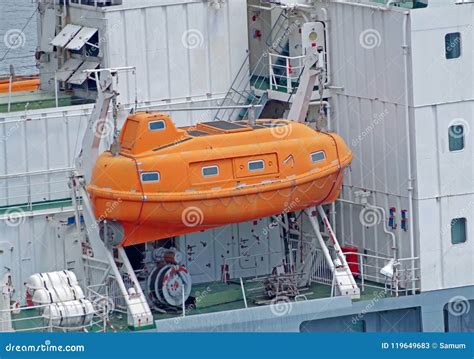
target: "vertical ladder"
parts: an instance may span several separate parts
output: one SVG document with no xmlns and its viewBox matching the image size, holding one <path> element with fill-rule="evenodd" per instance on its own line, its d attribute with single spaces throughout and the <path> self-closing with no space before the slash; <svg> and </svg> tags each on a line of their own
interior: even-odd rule
<svg viewBox="0 0 474 359">
<path fill-rule="evenodd" d="M 343 296 L 349 296 L 354 299 L 360 299 L 360 290 L 356 282 L 350 269 L 344 254 L 343 254 L 334 232 L 326 215 L 322 206 L 318 206 L 317 208 L 311 208 L 304 210 L 309 219 L 322 250 L 330 268 L 333 274 L 333 282 L 337 289 L 336 294 Z M 323 238 L 319 226 L 316 214 L 318 212 L 327 230 L 335 252 L 335 258 L 332 258 L 326 243 Z"/>
</svg>

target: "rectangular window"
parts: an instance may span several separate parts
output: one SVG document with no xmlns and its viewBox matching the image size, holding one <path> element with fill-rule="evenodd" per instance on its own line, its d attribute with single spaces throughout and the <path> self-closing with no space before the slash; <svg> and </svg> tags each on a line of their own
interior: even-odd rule
<svg viewBox="0 0 474 359">
<path fill-rule="evenodd" d="M 325 155 L 324 151 L 319 151 L 311 154 L 311 161 L 314 163 L 320 162 L 324 160 L 325 160 Z"/>
<path fill-rule="evenodd" d="M 141 181 L 144 182 L 159 182 L 160 180 L 160 173 L 158 172 L 145 172 L 141 174 Z"/>
<path fill-rule="evenodd" d="M 202 170 L 202 175 L 205 177 L 213 177 L 218 175 L 219 174 L 219 170 L 218 166 L 210 166 L 206 167 L 203 167 Z"/>
<path fill-rule="evenodd" d="M 264 161 L 262 160 L 256 160 L 258 161 L 254 161 L 248 162 L 248 170 L 251 171 L 259 171 L 264 169 Z"/>
<path fill-rule="evenodd" d="M 148 126 L 151 131 L 160 131 L 165 129 L 166 127 L 165 122 L 162 120 L 158 120 L 160 121 L 155 121 L 149 122 Z"/>
<path fill-rule="evenodd" d="M 445 36 L 445 51 L 446 59 L 455 59 L 460 57 L 461 55 L 461 34 L 458 32 L 454 33 L 450 33 Z"/>
<path fill-rule="evenodd" d="M 452 244 L 458 244 L 465 243 L 467 240 L 467 222 L 466 218 L 456 218 L 451 221 L 451 238 Z"/>
<path fill-rule="evenodd" d="M 464 126 L 459 124 L 457 125 L 453 125 L 449 127 L 449 151 L 453 152 L 454 151 L 460 151 L 464 149 Z"/>
</svg>

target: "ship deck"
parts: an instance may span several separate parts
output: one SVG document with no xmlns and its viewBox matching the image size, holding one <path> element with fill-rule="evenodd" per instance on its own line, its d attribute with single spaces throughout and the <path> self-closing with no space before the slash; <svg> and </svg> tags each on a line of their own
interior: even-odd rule
<svg viewBox="0 0 474 359">
<path fill-rule="evenodd" d="M 20 111 L 52 108 L 56 107 L 56 97 L 54 92 L 38 90 L 39 91 L 29 91 L 13 92 L 10 97 L 8 93 L 0 93 L 0 113 L 16 112 Z M 81 98 L 77 97 L 65 92 L 59 92 L 57 103 L 58 107 L 64 107 L 94 103 L 94 100 Z"/>
<path fill-rule="evenodd" d="M 196 299 L 195 304 L 187 307 L 185 311 L 185 316 L 190 316 L 244 309 L 245 305 L 240 284 L 235 282 L 226 283 L 213 282 L 194 285 L 191 295 Z M 13 330 L 21 332 L 39 332 L 62 331 L 45 326 L 43 319 L 37 309 L 22 309 L 20 314 L 12 314 Z M 244 282 L 248 308 L 266 305 L 270 305 L 270 301 L 263 302 L 260 282 L 249 279 Z M 115 311 L 107 319 L 105 331 L 110 332 L 128 332 L 133 330 L 127 326 L 127 316 L 125 312 Z M 327 298 L 331 297 L 331 286 L 317 283 L 312 283 L 310 287 L 306 288 L 302 293 L 305 297 L 299 300 L 309 300 Z M 372 300 L 375 298 L 390 297 L 390 292 L 383 293 L 384 287 L 379 287 L 374 283 L 370 283 L 370 286 L 366 286 L 360 298 L 354 301 Z M 182 317 L 182 309 L 165 310 L 153 310 L 154 321 L 159 325 L 159 320 Z M 86 328 L 88 332 L 97 332 L 104 331 L 104 321 L 98 321 Z"/>
<path fill-rule="evenodd" d="M 186 316 L 190 316 L 244 309 L 245 305 L 240 284 L 233 282 L 227 284 L 223 283 L 212 282 L 193 286 L 193 290 L 191 295 L 197 298 L 196 305 L 188 308 L 184 311 Z M 303 292 L 302 292 L 307 300 L 327 298 L 331 297 L 331 286 L 317 283 L 314 283 Z M 127 318 L 126 314 L 113 313 L 111 316 L 107 331 L 119 332 L 132 331 L 127 325 Z M 383 287 L 377 287 L 375 283 L 370 283 L 370 287 L 366 287 L 360 298 L 354 301 L 374 300 L 374 298 L 389 297 L 389 292 L 381 294 L 384 289 Z M 266 305 L 271 303 L 262 304 L 257 302 L 255 294 L 249 294 L 261 284 L 250 280 L 243 283 L 247 293 L 247 304 L 248 308 Z M 158 326 L 160 321 L 164 319 L 177 318 L 182 316 L 182 310 L 178 310 L 165 313 L 154 311 L 154 319 Z"/>
</svg>

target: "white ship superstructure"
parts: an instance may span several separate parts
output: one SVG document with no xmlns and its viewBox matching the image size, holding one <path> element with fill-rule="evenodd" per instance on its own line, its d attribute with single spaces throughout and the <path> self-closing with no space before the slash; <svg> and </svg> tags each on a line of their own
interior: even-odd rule
<svg viewBox="0 0 474 359">
<path fill-rule="evenodd" d="M 118 312 L 130 314 L 130 305 L 117 288 L 119 274 L 127 290 L 133 287 L 132 267 L 146 295 L 157 295 L 150 303 L 158 331 L 379 331 L 474 331 L 474 251 L 474 172 L 472 70 L 473 3 L 466 1 L 274 1 L 254 0 L 72 1 L 66 5 L 56 1 L 38 1 L 40 43 L 37 55 L 42 86 L 37 94 L 20 93 L 1 98 L 0 129 L 0 250 L 4 295 L 22 307 L 27 303 L 24 284 L 33 274 L 67 270 L 74 273 L 85 295 L 99 310 L 88 322 L 97 327 L 107 313 L 119 323 Z M 340 200 L 319 212 L 293 213 L 290 206 L 283 215 L 176 237 L 160 249 L 162 242 L 129 248 L 116 257 L 118 273 L 105 252 L 98 250 L 83 219 L 88 220 L 80 198 L 71 193 L 71 179 L 75 178 L 75 160 L 83 146 L 83 138 L 97 95 L 96 71 L 117 74 L 118 129 L 129 112 L 140 109 L 169 111 L 178 125 L 191 125 L 204 120 L 252 121 L 256 118 L 304 118 L 310 127 L 340 133 L 355 154 L 350 170 L 346 172 Z M 163 309 L 163 302 L 180 302 L 180 298 L 169 299 L 150 283 L 177 263 L 189 269 L 195 302 Z M 357 283 L 361 299 L 342 293 L 337 284 L 338 241 Z M 14 320 L 23 310 L 2 311 L 0 329 L 26 329 Z M 107 149 L 113 143 L 113 119 L 109 116 L 100 148 Z M 307 53 L 317 49 L 317 72 L 306 71 Z M 268 287 L 275 289 L 275 280 L 287 289 L 275 297 L 268 296 Z M 304 103 L 303 88 L 309 85 L 310 107 L 306 114 Z M 61 327 L 49 317 L 47 329 Z M 8 308 L 8 299 L 2 298 L 2 307 Z M 327 239 L 338 237 L 334 246 Z"/>
</svg>

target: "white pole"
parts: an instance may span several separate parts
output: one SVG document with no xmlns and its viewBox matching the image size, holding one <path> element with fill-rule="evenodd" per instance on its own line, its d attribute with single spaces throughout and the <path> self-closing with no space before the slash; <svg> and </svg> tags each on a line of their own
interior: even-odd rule
<svg viewBox="0 0 474 359">
<path fill-rule="evenodd" d="M 55 100 L 56 108 L 60 107 L 59 106 L 58 95 L 58 90 L 59 92 L 58 88 L 57 73 L 55 73 L 54 81 L 55 85 Z"/>
<path fill-rule="evenodd" d="M 13 76 L 11 75 L 10 74 L 9 81 L 9 87 L 8 104 L 8 112 L 10 112 L 11 106 L 12 87 Z"/>
<path fill-rule="evenodd" d="M 185 311 L 185 299 L 184 288 L 184 284 L 182 287 L 182 316 L 184 317 L 186 316 Z"/>
<path fill-rule="evenodd" d="M 248 308 L 247 300 L 246 297 L 245 290 L 243 282 L 242 277 L 240 277 L 240 281 L 242 293 L 244 302 L 245 308 Z"/>
</svg>

